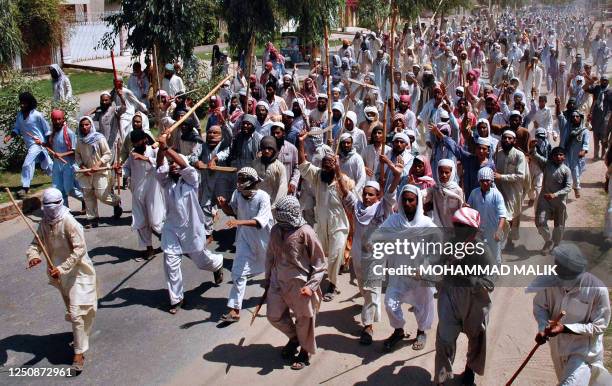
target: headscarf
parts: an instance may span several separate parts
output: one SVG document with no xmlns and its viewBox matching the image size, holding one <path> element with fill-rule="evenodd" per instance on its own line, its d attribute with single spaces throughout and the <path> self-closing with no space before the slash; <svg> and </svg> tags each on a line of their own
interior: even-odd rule
<svg viewBox="0 0 612 386">
<path fill-rule="evenodd" d="M 253 197 L 257 190 L 256 187 L 257 184 L 263 181 L 257 174 L 256 170 L 250 167 L 243 167 L 238 171 L 237 176 L 239 177 L 243 177 L 247 180 L 244 182 L 237 182 L 237 191 L 239 192 L 249 199 Z"/>
<path fill-rule="evenodd" d="M 480 88 L 479 80 L 480 76 L 480 70 L 478 69 L 473 69 L 469 71 L 467 75 L 471 75 L 475 78 L 468 84 L 468 88 L 471 90 L 472 95 L 477 96 L 479 92 Z"/>
<path fill-rule="evenodd" d="M 93 119 L 89 116 L 83 116 L 78 120 L 79 124 L 78 135 L 79 139 L 82 143 L 93 146 L 97 150 L 99 141 L 105 138 L 103 134 L 97 132 L 94 125 Z M 90 122 L 90 130 L 87 136 L 83 137 L 80 127 L 80 123 L 85 119 Z"/>
<path fill-rule="evenodd" d="M 448 182 L 442 184 L 439 179 L 439 171 L 437 174 L 437 180 L 436 182 L 437 186 L 446 189 L 456 189 L 460 186 L 455 182 L 456 176 L 456 167 L 455 162 L 449 159 L 441 159 L 438 163 L 437 167 L 451 167 L 451 174 Z"/>
<path fill-rule="evenodd" d="M 346 111 L 345 118 L 346 118 L 352 121 L 354 128 L 357 127 L 358 123 L 357 122 L 357 118 L 356 113 L 352 111 L 348 111 L 347 113 Z M 344 125 L 344 122 L 343 123 Z"/>
<path fill-rule="evenodd" d="M 417 159 L 422 162 L 423 162 L 424 166 L 424 176 L 420 177 L 416 175 L 416 165 L 413 160 L 413 162 L 409 172 L 409 176 L 412 176 L 418 185 L 420 185 L 422 189 L 424 189 L 435 186 L 435 182 L 432 176 L 432 170 L 429 161 L 426 156 L 422 155 L 418 155 L 415 159 Z"/>
<path fill-rule="evenodd" d="M 310 106 L 314 106 L 317 104 L 318 98 L 318 93 L 317 88 L 315 83 L 311 78 L 307 77 L 304 81 L 303 86 L 301 90 L 301 93 L 306 105 Z M 312 84 L 310 91 L 306 86 L 309 79 Z"/>
<path fill-rule="evenodd" d="M 68 131 L 68 127 L 65 121 L 62 128 L 63 134 L 63 138 L 66 145 L 68 149 L 72 149 L 72 142 L 69 135 Z M 58 109 L 54 109 L 51 113 L 51 119 L 63 119 L 65 118 L 65 114 L 63 110 Z M 49 137 L 49 142 L 52 147 L 53 145 L 53 139 L 54 135 L 53 135 Z"/>
<path fill-rule="evenodd" d="M 404 126 L 405 129 L 406 127 L 406 118 L 404 114 L 397 112 L 399 113 L 394 114 L 393 118 L 392 123 L 399 119 L 400 120 L 403 122 Z"/>
<path fill-rule="evenodd" d="M 60 190 L 53 188 L 48 188 L 43 192 L 42 201 L 43 222 L 53 225 L 57 223 L 62 220 L 67 213 L 69 213 L 69 209 L 64 205 L 63 196 Z"/>
<path fill-rule="evenodd" d="M 479 228 L 481 220 L 480 219 L 480 215 L 478 211 L 472 208 L 467 207 L 463 207 L 456 210 L 452 218 L 452 223 L 458 223 L 467 225 L 473 228 Z"/>
<path fill-rule="evenodd" d="M 406 228 L 425 226 L 427 226 L 432 220 L 427 221 L 428 218 L 424 215 L 422 193 L 418 186 L 406 184 L 403 188 L 400 194 L 400 199 L 406 191 L 417 195 L 417 205 L 416 212 L 412 221 L 409 220 L 401 204 L 397 213 L 393 214 L 380 226 L 379 230 L 381 233 L 392 232 L 401 232 L 406 230 Z"/>
<path fill-rule="evenodd" d="M 269 148 L 273 149 L 274 151 L 271 157 L 264 162 L 264 164 L 268 165 L 272 163 L 276 160 L 278 156 L 279 150 L 277 147 L 277 142 L 275 137 L 268 135 L 262 138 L 260 142 L 260 149 Z M 262 158 L 262 163 L 263 161 L 263 156 Z"/>
<path fill-rule="evenodd" d="M 58 64 L 51 64 L 48 69 L 53 69 L 57 74 L 58 76 L 56 80 L 52 78 L 52 82 L 53 92 L 54 96 L 63 94 L 61 89 L 64 82 L 67 78 L 65 74 Z"/>
<path fill-rule="evenodd" d="M 371 122 L 374 121 L 378 120 L 379 116 L 379 114 L 377 108 L 373 106 L 366 106 L 364 109 L 364 115 L 366 116 L 367 120 Z M 374 119 L 370 119 L 368 116 L 368 113 L 373 113 L 375 114 L 375 118 Z"/>
<path fill-rule="evenodd" d="M 299 200 L 294 196 L 288 195 L 278 200 L 275 206 L 276 209 L 274 215 L 278 225 L 284 229 L 296 229 L 306 224 L 306 222 L 302 216 L 302 212 Z"/>
</svg>

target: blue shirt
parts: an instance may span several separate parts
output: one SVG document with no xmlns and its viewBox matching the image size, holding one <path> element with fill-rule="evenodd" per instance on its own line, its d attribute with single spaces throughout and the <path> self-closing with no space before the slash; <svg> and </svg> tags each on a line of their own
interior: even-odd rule
<svg viewBox="0 0 612 386">
<path fill-rule="evenodd" d="M 23 140 L 28 148 L 35 144 L 34 138 L 31 137 L 28 133 L 38 138 L 43 142 L 47 142 L 44 140 L 52 133 L 49 125 L 42 114 L 38 110 L 32 109 L 29 114 L 28 117 L 24 119 L 23 113 L 20 111 L 17 115 L 15 125 L 12 131 L 13 135 L 21 135 Z"/>
<path fill-rule="evenodd" d="M 507 217 L 504 199 L 500 191 L 496 187 L 491 187 L 490 190 L 483 195 L 481 188 L 479 187 L 472 190 L 467 202 L 469 206 L 479 212 L 481 221 L 480 228 L 483 232 L 491 231 L 495 231 L 499 224 L 500 219 Z"/>
<path fill-rule="evenodd" d="M 77 139 L 76 134 L 72 130 L 68 129 L 67 130 L 71 143 L 71 147 L 68 147 L 65 140 L 64 141 L 63 128 L 56 133 L 52 135 L 52 150 L 58 153 L 63 153 L 76 150 Z M 62 157 L 67 161 L 74 161 L 74 155 L 66 157 Z"/>
</svg>

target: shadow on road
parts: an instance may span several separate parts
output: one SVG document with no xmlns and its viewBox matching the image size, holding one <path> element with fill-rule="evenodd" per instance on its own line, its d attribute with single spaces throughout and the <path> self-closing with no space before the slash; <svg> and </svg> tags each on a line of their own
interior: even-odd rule
<svg viewBox="0 0 612 386">
<path fill-rule="evenodd" d="M 361 304 L 353 304 L 348 307 L 340 309 L 325 311 L 321 309 L 317 317 L 317 326 L 325 326 L 332 327 L 342 333 L 354 336 L 360 336 L 362 326 L 353 318 L 361 312 Z M 325 309 L 326 303 L 324 303 L 320 306 Z"/>
<path fill-rule="evenodd" d="M 389 365 L 384 366 L 368 376 L 367 380 L 365 381 L 355 383 L 355 385 L 361 386 L 370 385 L 413 385 L 415 386 L 424 385 L 431 386 L 431 374 L 423 368 L 415 366 L 409 366 L 403 367 L 406 361 L 397 361 Z M 461 383 L 444 383 L 450 385 L 459 384 Z M 401 366 L 401 368 L 396 374 L 396 368 Z"/>
<path fill-rule="evenodd" d="M 35 357 L 18 366 L 33 366 L 45 359 L 52 365 L 68 365 L 72 364 L 73 351 L 68 344 L 72 341 L 72 332 L 65 332 L 63 333 L 52 334 L 39 336 L 30 334 L 14 335 L 0 340 L 0 365 L 4 366 L 7 362 L 8 358 L 8 351 L 20 352 L 32 354 Z"/>
<path fill-rule="evenodd" d="M 94 260 L 94 257 L 107 255 L 112 257 L 116 257 L 116 260 L 113 260 L 101 262 L 94 262 L 94 266 L 109 264 L 116 264 L 121 263 L 132 260 L 136 257 L 142 255 L 142 251 L 139 251 L 118 246 L 112 245 L 101 247 L 95 247 L 89 251 L 89 255 L 92 260 Z"/>
<path fill-rule="evenodd" d="M 278 370 L 283 369 L 285 363 L 280 355 L 281 348 L 273 346 L 269 344 L 250 344 L 245 346 L 233 344 L 223 344 L 216 347 L 210 352 L 203 355 L 204 361 L 223 363 L 227 364 L 226 374 L 232 366 L 256 368 L 260 369 L 256 374 L 263 375 L 269 374 L 274 370 Z"/>
</svg>

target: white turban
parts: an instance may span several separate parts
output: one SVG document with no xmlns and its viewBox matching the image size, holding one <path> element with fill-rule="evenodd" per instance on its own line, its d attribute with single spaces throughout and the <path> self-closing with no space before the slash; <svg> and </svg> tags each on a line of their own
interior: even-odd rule
<svg viewBox="0 0 612 386">
<path fill-rule="evenodd" d="M 516 138 L 516 133 L 513 131 L 509 130 L 505 130 L 502 135 L 502 137 L 505 136 L 509 136 L 515 138 Z"/>
<path fill-rule="evenodd" d="M 50 224 L 54 224 L 62 220 L 65 215 L 69 213 L 69 209 L 63 205 L 64 202 L 62 192 L 55 188 L 47 188 L 43 193 L 42 197 L 42 201 L 43 221 Z"/>
</svg>

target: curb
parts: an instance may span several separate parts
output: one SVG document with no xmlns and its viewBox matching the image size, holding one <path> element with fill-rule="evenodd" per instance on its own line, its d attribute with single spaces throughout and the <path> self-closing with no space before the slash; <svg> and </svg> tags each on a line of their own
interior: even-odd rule
<svg viewBox="0 0 612 386">
<path fill-rule="evenodd" d="M 22 200 L 15 200 L 20 209 L 26 214 L 33 212 L 41 208 L 41 198 L 43 191 L 42 190 L 28 196 Z M 0 204 L 0 223 L 6 221 L 10 220 L 20 215 L 11 202 Z"/>
</svg>

